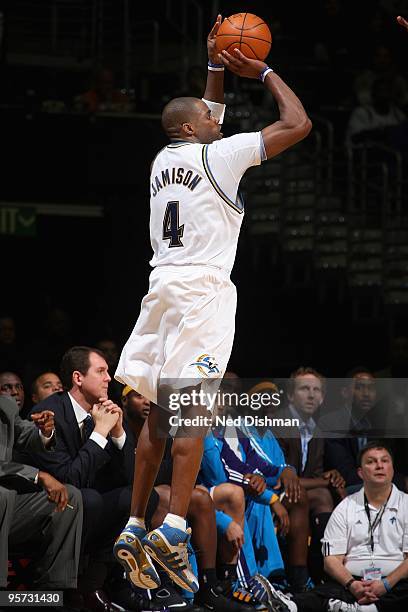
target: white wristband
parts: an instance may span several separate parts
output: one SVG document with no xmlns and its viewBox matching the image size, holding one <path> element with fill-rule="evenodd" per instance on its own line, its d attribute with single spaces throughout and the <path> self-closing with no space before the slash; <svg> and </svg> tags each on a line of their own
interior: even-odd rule
<svg viewBox="0 0 408 612">
<path fill-rule="evenodd" d="M 208 65 L 208 70 L 210 71 L 217 72 L 224 71 L 224 66 Z"/>
<path fill-rule="evenodd" d="M 261 72 L 259 76 L 259 79 L 263 82 L 264 82 L 267 75 L 268 74 L 271 72 L 273 72 L 273 69 L 269 67 L 265 67 Z"/>
</svg>

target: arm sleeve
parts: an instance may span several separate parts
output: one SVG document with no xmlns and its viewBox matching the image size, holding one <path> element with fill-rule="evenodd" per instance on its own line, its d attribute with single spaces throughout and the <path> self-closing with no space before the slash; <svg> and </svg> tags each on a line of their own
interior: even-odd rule
<svg viewBox="0 0 408 612">
<path fill-rule="evenodd" d="M 347 550 L 347 509 L 349 500 L 345 499 L 334 510 L 327 524 L 322 541 L 322 552 L 323 556 L 346 554 Z"/>
<path fill-rule="evenodd" d="M 212 115 L 217 119 L 218 119 L 219 124 L 223 124 L 226 106 L 227 105 L 212 101 L 202 98 L 203 101 L 208 107 L 211 111 Z"/>
</svg>

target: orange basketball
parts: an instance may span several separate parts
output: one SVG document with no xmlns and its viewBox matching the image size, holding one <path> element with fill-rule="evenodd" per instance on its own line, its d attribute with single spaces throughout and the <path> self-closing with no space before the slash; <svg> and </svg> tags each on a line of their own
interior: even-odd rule
<svg viewBox="0 0 408 612">
<path fill-rule="evenodd" d="M 239 13 L 226 18 L 222 23 L 218 31 L 216 38 L 216 46 L 218 52 L 225 50 L 231 53 L 234 48 L 238 48 L 246 56 L 253 59 L 264 60 L 270 51 L 272 38 L 270 30 L 267 24 L 259 17 L 250 13 Z"/>
</svg>

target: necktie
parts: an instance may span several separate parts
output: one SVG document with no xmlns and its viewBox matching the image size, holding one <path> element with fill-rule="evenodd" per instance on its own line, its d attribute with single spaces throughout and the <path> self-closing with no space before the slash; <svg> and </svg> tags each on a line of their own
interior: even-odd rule
<svg viewBox="0 0 408 612">
<path fill-rule="evenodd" d="M 94 424 L 92 416 L 88 414 L 84 420 L 83 423 L 82 435 L 83 443 L 85 443 L 88 439 L 92 432 L 94 428 Z"/>
</svg>

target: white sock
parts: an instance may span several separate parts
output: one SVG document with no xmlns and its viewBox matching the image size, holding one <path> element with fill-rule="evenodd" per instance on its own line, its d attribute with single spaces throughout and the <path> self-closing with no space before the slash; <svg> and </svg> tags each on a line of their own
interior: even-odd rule
<svg viewBox="0 0 408 612">
<path fill-rule="evenodd" d="M 373 603 L 369 604 L 359 604 L 359 605 L 361 612 L 378 612 L 378 610 L 375 604 Z"/>
<path fill-rule="evenodd" d="M 168 513 L 164 519 L 164 523 L 168 524 L 170 526 L 181 530 L 186 531 L 187 526 L 186 521 L 183 517 L 170 513 Z"/>
<path fill-rule="evenodd" d="M 141 528 L 146 529 L 144 517 L 140 517 L 130 516 L 128 522 L 127 521 L 127 526 L 135 526 Z"/>
</svg>

